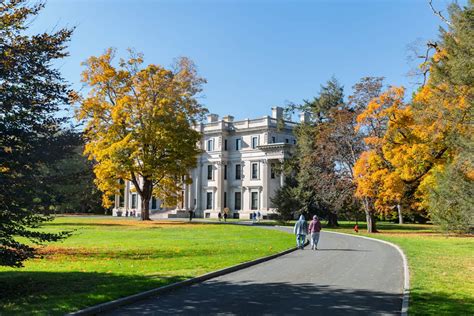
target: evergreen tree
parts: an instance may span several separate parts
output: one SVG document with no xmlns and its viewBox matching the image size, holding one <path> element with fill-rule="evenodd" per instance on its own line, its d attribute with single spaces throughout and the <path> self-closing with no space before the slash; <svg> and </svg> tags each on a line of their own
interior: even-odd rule
<svg viewBox="0 0 474 316">
<path fill-rule="evenodd" d="M 49 180 L 44 172 L 44 167 L 59 159 L 69 149 L 62 140 L 65 135 L 60 128 L 64 120 L 57 117 L 58 109 L 68 101 L 68 88 L 58 71 L 52 67 L 52 61 L 66 57 L 65 44 L 71 38 L 72 30 L 63 29 L 51 34 L 46 33 L 29 36 L 25 34 L 30 18 L 38 14 L 43 4 L 29 5 L 26 0 L 9 0 L 0 2 L 0 265 L 21 266 L 23 261 L 34 256 L 34 248 L 24 242 L 25 239 L 37 244 L 48 241 L 55 241 L 65 237 L 67 233 L 50 234 L 35 230 L 40 224 L 50 219 L 48 215 L 51 203 L 51 197 L 45 188 Z"/>
</svg>

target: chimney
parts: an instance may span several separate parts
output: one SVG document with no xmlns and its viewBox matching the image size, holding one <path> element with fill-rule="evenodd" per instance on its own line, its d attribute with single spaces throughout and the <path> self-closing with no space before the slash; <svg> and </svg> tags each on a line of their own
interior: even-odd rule
<svg viewBox="0 0 474 316">
<path fill-rule="evenodd" d="M 272 107 L 272 118 L 277 119 L 282 119 L 283 117 L 283 108 L 281 107 Z"/>
<path fill-rule="evenodd" d="M 223 118 L 224 121 L 229 122 L 233 122 L 234 118 L 233 116 L 229 115 L 225 116 Z"/>
<path fill-rule="evenodd" d="M 309 123 L 310 121 L 310 114 L 308 112 L 304 111 L 299 114 L 300 123 Z"/>
<path fill-rule="evenodd" d="M 207 123 L 217 122 L 218 121 L 218 117 L 220 117 L 216 114 L 208 114 L 207 117 Z"/>
</svg>

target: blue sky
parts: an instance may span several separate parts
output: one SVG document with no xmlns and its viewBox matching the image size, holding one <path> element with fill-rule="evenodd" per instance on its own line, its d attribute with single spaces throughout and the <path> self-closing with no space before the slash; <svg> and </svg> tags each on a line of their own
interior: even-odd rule
<svg viewBox="0 0 474 316">
<path fill-rule="evenodd" d="M 33 23 L 31 32 L 50 31 L 59 27 L 77 27 L 69 47 L 71 56 L 58 64 L 64 76 L 76 89 L 80 89 L 81 62 L 91 55 L 102 54 L 107 47 L 116 47 L 120 56 L 125 56 L 128 46 L 144 53 L 146 62 L 169 66 L 175 57 L 188 56 L 197 64 L 200 74 L 207 79 L 202 102 L 211 112 L 221 115 L 231 114 L 238 118 L 254 118 L 270 114 L 270 107 L 312 98 L 319 91 L 319 87 L 333 75 L 344 85 L 346 94 L 350 94 L 352 85 L 364 76 L 384 76 L 389 84 L 411 87 L 414 80 L 406 75 L 415 64 L 407 61 L 410 43 L 436 38 L 441 21 L 432 13 L 427 0 L 353 0 L 299 1 L 189 0 L 149 1 L 141 0 L 49 0 L 45 8 Z M 448 0 L 435 0 L 434 5 L 445 12 Z"/>
</svg>

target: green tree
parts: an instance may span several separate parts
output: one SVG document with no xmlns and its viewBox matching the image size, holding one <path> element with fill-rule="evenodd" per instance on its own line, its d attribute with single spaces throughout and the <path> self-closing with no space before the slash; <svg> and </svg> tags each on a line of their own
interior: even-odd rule
<svg viewBox="0 0 474 316">
<path fill-rule="evenodd" d="M 102 194 L 94 183 L 95 177 L 93 170 L 93 161 L 89 160 L 83 155 L 84 147 L 84 142 L 81 132 L 69 131 L 64 139 L 67 144 L 65 144 L 73 149 L 62 159 L 51 165 L 46 166 L 44 171 L 50 180 L 46 185 L 48 191 L 52 197 L 54 206 L 55 213 L 96 213 L 103 214 L 107 211 L 102 205 Z"/>
<path fill-rule="evenodd" d="M 34 248 L 24 240 L 37 244 L 49 241 L 55 241 L 65 237 L 67 233 L 50 234 L 36 230 L 40 224 L 52 218 L 46 214 L 50 211 L 51 197 L 44 189 L 49 180 L 43 172 L 45 166 L 61 158 L 69 149 L 61 139 L 65 135 L 61 129 L 62 119 L 58 118 L 58 110 L 68 101 L 68 87 L 58 71 L 51 66 L 55 60 L 67 57 L 66 47 L 73 30 L 61 29 L 51 34 L 24 35 L 30 18 L 38 14 L 44 5 L 29 5 L 27 0 L 6 1 L 0 2 L 0 265 L 21 266 L 23 261 L 34 256 Z"/>
</svg>

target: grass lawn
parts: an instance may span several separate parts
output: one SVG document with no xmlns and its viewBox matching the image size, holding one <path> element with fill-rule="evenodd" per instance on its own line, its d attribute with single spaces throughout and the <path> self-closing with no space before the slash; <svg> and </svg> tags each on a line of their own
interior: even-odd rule
<svg viewBox="0 0 474 316">
<path fill-rule="evenodd" d="M 410 295 L 409 315 L 474 315 L 474 237 L 446 235 L 439 233 L 436 227 L 431 225 L 408 224 L 400 225 L 388 223 L 378 223 L 379 233 L 370 235 L 363 232 L 366 228 L 365 224 L 359 223 L 359 234 L 392 242 L 400 246 L 406 254 L 409 263 L 411 288 Z M 336 229 L 327 229 L 349 233 L 355 233 L 352 229 L 355 223 L 341 222 L 341 227 Z"/>
<path fill-rule="evenodd" d="M 140 222 L 132 219 L 71 217 L 60 217 L 45 226 L 46 231 L 75 230 L 73 236 L 60 243 L 53 243 L 39 250 L 42 258 L 27 261 L 24 268 L 19 269 L 0 267 L 0 315 L 20 314 L 24 315 L 61 314 L 189 278 L 219 269 L 268 255 L 290 248 L 294 243 L 293 236 L 283 232 L 241 226 L 194 223 L 190 224 L 177 222 Z"/>
</svg>

